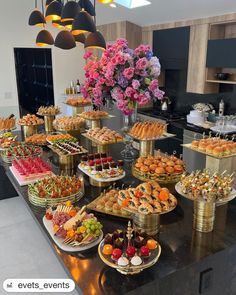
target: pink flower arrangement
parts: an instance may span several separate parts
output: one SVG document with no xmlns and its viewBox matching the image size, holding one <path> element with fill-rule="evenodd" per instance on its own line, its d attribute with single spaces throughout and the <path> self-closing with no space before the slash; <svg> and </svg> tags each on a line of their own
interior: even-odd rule
<svg viewBox="0 0 236 295">
<path fill-rule="evenodd" d="M 85 68 L 85 82 L 81 89 L 84 97 L 92 99 L 94 105 L 99 106 L 105 104 L 107 99 L 111 98 L 115 101 L 118 108 L 126 115 L 132 114 L 137 105 L 141 106 L 147 104 L 150 100 L 155 99 L 162 100 L 164 92 L 159 89 L 158 77 L 160 74 L 160 64 L 158 58 L 153 56 L 150 46 L 146 45 L 141 45 L 134 50 L 128 48 L 128 42 L 124 39 L 118 39 L 114 44 L 108 45 L 106 50 L 104 51 L 100 60 L 94 57 L 90 51 L 85 54 L 84 57 L 87 62 Z"/>
</svg>

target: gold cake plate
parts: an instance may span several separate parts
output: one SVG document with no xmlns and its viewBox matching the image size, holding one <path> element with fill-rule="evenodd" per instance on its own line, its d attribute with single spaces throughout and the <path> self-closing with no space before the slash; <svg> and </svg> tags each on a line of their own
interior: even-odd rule
<svg viewBox="0 0 236 295">
<path fill-rule="evenodd" d="M 132 135 L 129 132 L 128 135 L 129 136 L 132 138 L 141 142 L 144 141 L 154 141 L 161 140 L 174 137 L 177 135 L 165 132 L 164 134 L 163 132 L 163 135 L 156 137 L 144 139 L 141 139 Z"/>
<path fill-rule="evenodd" d="M 193 197 L 192 197 L 188 194 L 184 193 L 180 182 L 178 182 L 175 186 L 176 192 L 182 196 L 192 201 L 197 201 L 207 203 L 207 201 L 203 199 L 197 199 Z M 223 205 L 232 200 L 236 197 L 236 191 L 234 188 L 229 195 L 229 196 L 223 199 L 221 199 L 216 202 L 216 206 L 220 206 Z"/>
<path fill-rule="evenodd" d="M 99 245 L 98 248 L 98 253 L 101 259 L 104 263 L 110 267 L 115 269 L 122 274 L 127 275 L 134 275 L 139 273 L 146 269 L 151 267 L 155 264 L 157 263 L 161 254 L 161 247 L 159 243 L 157 243 L 157 247 L 155 250 L 151 250 L 150 256 L 146 258 L 142 258 L 142 264 L 138 266 L 134 266 L 129 263 L 129 265 L 125 266 L 120 266 L 113 260 L 112 259 L 110 255 L 104 255 L 102 252 L 103 247 L 105 244 L 104 240 L 102 240 Z"/>
<path fill-rule="evenodd" d="M 116 217 L 129 218 L 129 219 L 131 218 L 131 214 L 129 212 L 125 211 L 124 215 L 120 209 L 119 212 L 115 213 L 114 211 L 107 211 L 104 209 L 98 209 L 96 206 L 98 202 L 104 195 L 103 192 L 101 195 L 97 197 L 97 198 L 87 205 L 87 208 L 93 211 L 108 215 L 114 216 Z"/>
<path fill-rule="evenodd" d="M 201 151 L 200 149 L 192 147 L 191 143 L 189 144 L 183 144 L 181 145 L 185 148 L 191 149 L 190 150 L 204 154 L 204 155 L 212 157 L 217 159 L 221 159 L 233 157 L 236 157 L 236 153 L 231 153 L 233 154 L 227 155 L 217 156 L 210 153 L 204 152 L 206 151 Z"/>
<path fill-rule="evenodd" d="M 132 166 L 132 173 L 134 177 L 142 181 L 156 181 L 162 184 L 173 184 L 179 182 L 182 175 L 185 171 L 181 172 L 182 173 L 165 174 L 161 174 L 159 175 L 155 173 L 145 173 L 138 170 L 134 167 L 135 163 Z"/>
<path fill-rule="evenodd" d="M 30 203 L 36 206 L 40 207 L 44 207 L 44 208 L 56 206 L 61 203 L 63 203 L 67 201 L 71 201 L 73 203 L 77 202 L 82 198 L 84 194 L 82 190 L 78 191 L 77 193 L 70 196 L 63 197 L 57 198 L 42 198 L 30 192 L 28 188 L 28 196 Z"/>
<path fill-rule="evenodd" d="M 102 142 L 98 140 L 94 139 L 96 138 L 91 137 L 88 135 L 86 134 L 88 133 L 83 133 L 82 135 L 86 138 L 90 140 L 98 145 L 105 146 L 114 144 L 123 142 L 124 141 L 123 138 L 121 140 L 117 140 L 112 142 Z"/>
</svg>

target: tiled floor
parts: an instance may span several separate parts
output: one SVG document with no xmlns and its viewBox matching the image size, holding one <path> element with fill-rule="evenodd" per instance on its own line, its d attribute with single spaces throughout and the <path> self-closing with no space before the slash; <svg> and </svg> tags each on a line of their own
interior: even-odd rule
<svg viewBox="0 0 236 295">
<path fill-rule="evenodd" d="M 2 286 L 3 281 L 8 278 L 68 278 L 68 276 L 60 263 L 34 220 L 30 214 L 23 201 L 20 197 L 17 197 L 9 199 L 1 200 L 0 203 L 0 294 L 9 294 L 3 291 Z M 76 291 L 67 294 L 78 294 Z"/>
<path fill-rule="evenodd" d="M 0 166 L 0 200 L 6 199 L 9 198 L 16 197 L 17 195 L 17 194 L 14 188 L 10 182 L 8 178 L 5 173 L 4 168 Z"/>
</svg>

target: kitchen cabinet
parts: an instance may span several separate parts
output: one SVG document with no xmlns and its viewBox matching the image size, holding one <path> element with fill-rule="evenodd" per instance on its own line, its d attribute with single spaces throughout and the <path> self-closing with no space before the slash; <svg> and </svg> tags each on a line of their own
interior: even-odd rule
<svg viewBox="0 0 236 295">
<path fill-rule="evenodd" d="M 217 93 L 219 89 L 219 85 L 212 83 L 206 81 L 206 76 L 207 72 L 206 67 L 207 54 L 207 50 L 209 34 L 210 24 L 202 24 L 200 25 L 195 25 L 191 26 L 190 31 L 190 39 L 189 54 L 188 67 L 187 90 L 185 91 L 192 93 L 204 94 L 211 93 Z"/>
<path fill-rule="evenodd" d="M 153 31 L 153 49 L 154 55 L 158 56 L 160 60 L 161 65 L 163 69 L 171 69 L 173 70 L 186 69 L 188 65 L 189 38 L 190 27 L 182 27 L 178 28 L 175 28 Z"/>
</svg>

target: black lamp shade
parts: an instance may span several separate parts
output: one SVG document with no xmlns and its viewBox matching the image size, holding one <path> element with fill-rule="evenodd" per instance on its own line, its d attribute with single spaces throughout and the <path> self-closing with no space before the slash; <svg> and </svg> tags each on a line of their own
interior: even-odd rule
<svg viewBox="0 0 236 295">
<path fill-rule="evenodd" d="M 66 28 L 70 30 L 72 29 L 72 25 L 73 21 L 71 20 L 69 21 L 65 21 L 61 23 L 64 25 L 65 29 Z"/>
<path fill-rule="evenodd" d="M 76 17 L 80 10 L 80 7 L 77 2 L 73 1 L 70 1 L 66 3 L 62 10 L 61 19 L 62 22 L 67 21 L 72 21 Z"/>
<path fill-rule="evenodd" d="M 104 38 L 102 34 L 98 31 L 97 31 L 93 33 L 90 33 L 86 39 L 84 47 L 87 49 L 88 48 L 107 49 L 106 48 L 106 43 Z"/>
<path fill-rule="evenodd" d="M 45 21 L 60 20 L 61 18 L 61 14 L 63 6 L 61 3 L 55 0 L 53 2 L 52 1 L 48 7 L 47 7 L 45 19 L 47 20 Z"/>
<path fill-rule="evenodd" d="M 31 26 L 43 26 L 46 22 L 44 17 L 42 13 L 37 9 L 35 9 L 30 15 L 28 23 Z"/>
<path fill-rule="evenodd" d="M 53 45 L 54 44 L 54 40 L 51 34 L 46 30 L 44 29 L 40 31 L 37 36 L 36 41 L 36 45 L 42 47 L 49 45 Z"/>
<path fill-rule="evenodd" d="M 55 40 L 55 46 L 59 48 L 67 50 L 76 47 L 76 45 L 75 40 L 73 36 L 69 31 L 65 30 L 59 32 Z"/>
<path fill-rule="evenodd" d="M 86 38 L 84 34 L 80 34 L 78 35 L 74 35 L 74 37 L 75 41 L 83 44 L 85 43 Z"/>
<path fill-rule="evenodd" d="M 64 24 L 60 22 L 62 21 L 58 20 L 54 20 L 53 22 L 52 20 L 52 25 L 57 28 L 64 28 Z"/>
<path fill-rule="evenodd" d="M 72 34 L 74 35 L 78 35 L 83 33 L 92 32 L 96 32 L 96 27 L 94 22 L 92 18 L 88 12 L 82 10 L 76 17 L 73 22 L 72 27 Z"/>
<path fill-rule="evenodd" d="M 48 7 L 54 0 L 46 0 L 46 7 Z M 57 1 L 61 3 L 63 2 L 60 0 L 56 0 Z"/>
<path fill-rule="evenodd" d="M 93 5 L 90 0 L 80 0 L 78 3 L 80 7 L 84 9 L 86 11 L 92 16 L 95 16 L 96 14 L 95 9 Z"/>
</svg>

